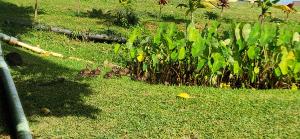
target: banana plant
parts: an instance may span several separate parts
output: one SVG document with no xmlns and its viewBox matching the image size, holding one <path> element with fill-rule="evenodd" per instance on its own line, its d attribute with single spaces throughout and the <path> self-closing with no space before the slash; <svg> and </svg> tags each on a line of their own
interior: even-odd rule
<svg viewBox="0 0 300 139">
<path fill-rule="evenodd" d="M 181 8 L 187 8 L 186 15 L 187 17 L 189 14 L 191 22 L 193 22 L 194 14 L 195 11 L 199 8 L 211 8 L 215 7 L 212 2 L 216 1 L 214 0 L 188 0 L 188 2 L 186 3 L 182 3 L 177 6 L 178 9 L 178 7 Z"/>
<path fill-rule="evenodd" d="M 271 16 L 271 13 L 270 8 L 274 6 L 274 5 L 280 1 L 281 0 L 272 0 L 274 1 L 268 0 L 259 0 L 255 1 L 261 9 L 261 14 L 259 16 L 259 18 L 258 18 L 261 24 L 263 23 L 266 17 Z"/>
<path fill-rule="evenodd" d="M 290 3 L 286 5 L 275 5 L 272 7 L 282 10 L 285 14 L 286 12 L 286 19 L 290 18 L 289 17 L 289 14 L 292 13 L 296 13 L 297 11 L 294 7 L 294 3 Z"/>
<path fill-rule="evenodd" d="M 221 8 L 221 12 L 220 17 L 224 16 L 223 15 L 223 12 L 225 8 L 229 8 L 229 4 L 228 0 L 219 0 L 218 5 L 219 8 Z"/>
</svg>

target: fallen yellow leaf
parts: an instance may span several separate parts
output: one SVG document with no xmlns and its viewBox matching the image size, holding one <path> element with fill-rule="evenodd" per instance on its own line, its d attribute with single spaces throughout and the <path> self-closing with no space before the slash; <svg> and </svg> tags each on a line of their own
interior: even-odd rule
<svg viewBox="0 0 300 139">
<path fill-rule="evenodd" d="M 137 56 L 137 60 L 140 62 L 143 62 L 145 58 L 144 54 L 142 53 Z"/>
<path fill-rule="evenodd" d="M 194 98 L 192 97 L 188 94 L 184 92 L 185 93 L 181 93 L 177 95 L 177 97 L 187 99 Z"/>
<path fill-rule="evenodd" d="M 294 83 L 293 82 L 291 89 L 293 91 L 297 91 L 298 89 L 297 85 Z"/>
<path fill-rule="evenodd" d="M 220 83 L 220 88 L 228 89 L 231 88 L 230 84 L 222 83 Z"/>
</svg>

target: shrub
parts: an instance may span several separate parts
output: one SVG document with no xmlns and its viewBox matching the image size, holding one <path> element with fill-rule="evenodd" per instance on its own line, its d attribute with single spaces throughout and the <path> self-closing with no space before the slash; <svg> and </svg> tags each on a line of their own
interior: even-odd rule
<svg viewBox="0 0 300 139">
<path fill-rule="evenodd" d="M 133 26 L 138 24 L 139 20 L 138 16 L 137 15 L 133 9 L 132 9 L 131 5 L 131 1 L 129 0 L 122 0 L 118 1 L 122 4 L 122 8 L 117 10 L 115 15 L 115 19 L 114 22 L 116 25 L 124 27 L 128 27 Z"/>
<path fill-rule="evenodd" d="M 183 32 L 177 30 L 175 24 L 162 24 L 154 36 L 150 36 L 143 33 L 143 30 L 136 28 L 131 34 L 125 46 L 116 45 L 115 52 L 120 53 L 121 57 L 125 59 L 134 79 L 156 83 L 199 85 L 224 86 L 255 88 L 289 88 L 299 84 L 300 64 L 300 50 L 299 33 L 295 32 L 293 28 L 286 25 L 268 24 L 241 24 L 242 23 L 235 24 L 227 30 L 220 30 L 220 23 L 214 22 L 201 31 L 195 28 L 194 24 L 189 25 L 185 36 Z"/>
<path fill-rule="evenodd" d="M 126 8 L 118 10 L 115 16 L 115 18 L 114 23 L 119 26 L 126 27 L 137 25 L 139 21 L 139 19 L 135 13 L 131 8 Z"/>
</svg>

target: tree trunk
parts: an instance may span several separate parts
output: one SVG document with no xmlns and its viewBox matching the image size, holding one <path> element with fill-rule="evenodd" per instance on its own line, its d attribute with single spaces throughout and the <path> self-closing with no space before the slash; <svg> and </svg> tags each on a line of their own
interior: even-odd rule
<svg viewBox="0 0 300 139">
<path fill-rule="evenodd" d="M 191 23 L 194 23 L 193 18 L 193 12 L 191 12 Z"/>
<path fill-rule="evenodd" d="M 78 5 L 77 9 L 78 7 L 77 12 L 78 16 L 80 13 L 80 0 L 78 0 L 78 1 L 77 5 L 78 3 L 77 7 Z"/>
<path fill-rule="evenodd" d="M 222 7 L 221 10 L 220 16 L 222 19 L 223 15 L 224 7 Z"/>
<path fill-rule="evenodd" d="M 35 11 L 34 18 L 37 19 L 38 13 L 38 0 L 36 0 L 35 3 Z"/>
<path fill-rule="evenodd" d="M 159 15 L 160 21 L 161 19 L 162 7 L 162 5 L 160 5 L 160 10 Z"/>
<path fill-rule="evenodd" d="M 260 24 L 263 24 L 264 20 L 264 15 L 261 14 L 259 17 Z"/>
</svg>

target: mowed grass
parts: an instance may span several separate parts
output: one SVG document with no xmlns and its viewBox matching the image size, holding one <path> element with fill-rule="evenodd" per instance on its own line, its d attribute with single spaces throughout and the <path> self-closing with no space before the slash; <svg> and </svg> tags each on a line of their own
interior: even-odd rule
<svg viewBox="0 0 300 139">
<path fill-rule="evenodd" d="M 133 81 L 128 77 L 109 79 L 103 79 L 103 75 L 93 78 L 78 78 L 77 73 L 86 66 L 86 62 L 38 55 L 21 49 L 3 45 L 5 52 L 17 52 L 21 54 L 24 60 L 24 65 L 19 67 L 11 67 L 12 74 L 17 87 L 34 136 L 38 138 L 192 138 L 196 137 L 201 138 L 300 138 L 300 92 L 287 90 L 252 90 L 244 89 L 236 90 L 199 87 L 154 85 Z M 95 62 L 94 67 L 102 65 L 105 60 L 118 64 L 113 53 L 113 44 L 83 42 L 50 32 L 38 31 L 34 29 L 11 25 L 1 24 L 8 19 L 27 22 L 33 22 L 32 15 L 33 0 L 2 0 L 0 4 L 0 32 L 15 36 L 28 43 L 39 46 L 44 49 L 61 53 L 67 56 L 74 56 Z M 76 16 L 76 1 L 60 0 L 42 0 L 40 5 L 43 12 L 37 20 L 43 24 L 68 28 L 77 31 L 101 32 L 109 29 L 127 36 L 131 29 L 115 26 L 104 18 L 92 18 L 85 16 Z M 156 18 L 159 8 L 154 1 L 147 1 L 135 0 L 138 2 L 134 6 L 141 19 L 141 25 L 154 31 L 161 21 Z M 259 13 L 256 8 L 250 9 L 251 5 L 236 3 L 230 9 L 226 10 L 222 22 L 227 25 L 227 21 L 248 22 L 255 22 Z M 119 7 L 118 1 L 108 1 L 84 0 L 81 6 L 82 15 L 93 8 L 105 11 L 113 10 Z M 175 8 L 179 1 L 173 0 L 173 5 L 166 6 L 163 10 L 163 15 L 172 17 L 166 22 L 177 22 L 179 27 L 184 27 L 185 23 L 184 11 Z M 197 10 L 196 21 L 200 27 L 211 21 L 203 17 L 204 10 Z M 185 100 L 175 97 L 180 92 L 187 92 L 194 98 Z M 294 14 L 290 19 L 293 24 L 299 25 L 300 19 L 299 14 Z M 0 119 L 0 136 L 7 131 L 2 125 L 2 121 Z M 274 9 L 276 16 L 282 19 L 285 15 Z M 52 113 L 46 114 L 40 110 L 47 107 Z"/>
</svg>

